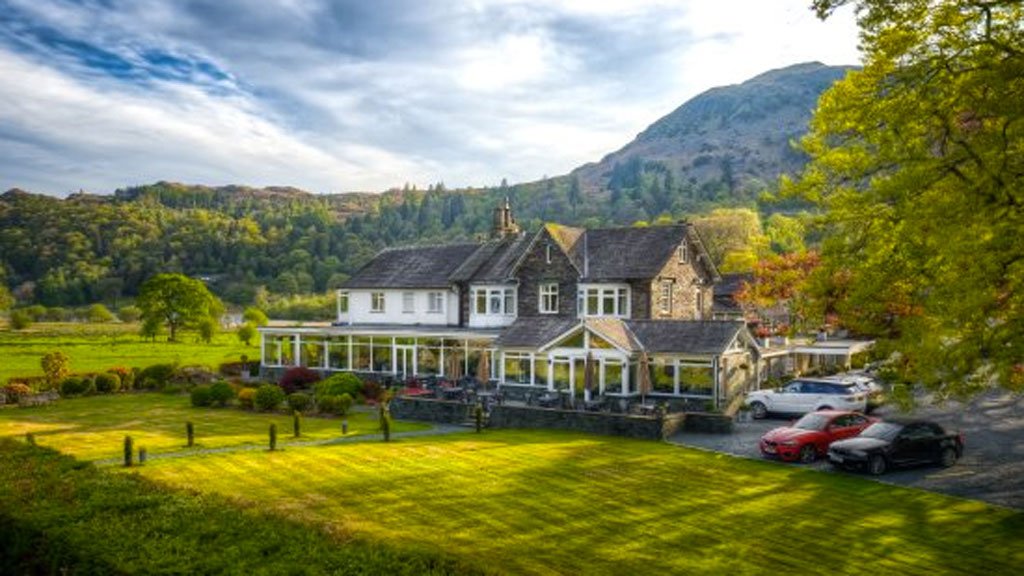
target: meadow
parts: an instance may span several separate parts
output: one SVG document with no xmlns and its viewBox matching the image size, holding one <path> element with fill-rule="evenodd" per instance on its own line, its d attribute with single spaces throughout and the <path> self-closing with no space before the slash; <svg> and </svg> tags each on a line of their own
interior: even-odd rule
<svg viewBox="0 0 1024 576">
<path fill-rule="evenodd" d="M 343 438 L 340 418 L 303 417 L 301 421 L 301 437 L 293 437 L 293 417 L 282 413 L 248 412 L 232 408 L 198 408 L 191 406 L 189 396 L 154 393 L 126 394 L 67 399 L 45 406 L 22 409 L 0 410 L 0 436 L 20 437 L 32 432 L 38 445 L 54 448 L 83 460 L 117 459 L 121 456 L 124 436 L 131 435 L 136 447 L 145 447 L 150 455 L 172 452 L 200 453 L 205 450 L 229 447 L 267 446 L 269 424 L 277 424 L 279 446 L 286 449 L 290 444 Z M 347 437 L 379 433 L 379 425 L 375 411 L 363 407 L 349 415 Z M 407 422 L 396 422 L 393 431 L 398 432 L 428 429 L 429 425 Z M 190 420 L 194 425 L 195 445 L 187 448 L 185 426 Z"/>
<path fill-rule="evenodd" d="M 241 450 L 207 454 L 200 449 L 185 457 L 154 459 L 141 468 L 101 467 L 107 475 L 145 478 L 172 490 L 218 498 L 242 510 L 260 509 L 331 535 L 342 546 L 351 541 L 368 542 L 392 550 L 454 559 L 460 566 L 507 574 L 805 573 L 1012 574 L 1024 564 L 1024 550 L 1017 545 L 1024 534 L 1024 513 L 967 500 L 879 483 L 852 475 L 824 473 L 776 463 L 746 460 L 654 442 L 549 431 L 490 430 L 369 442 L 286 446 L 283 451 Z M 147 409 L 232 416 L 200 424 L 230 445 L 234 424 L 251 420 L 256 435 L 265 434 L 267 416 L 244 412 L 160 406 L 165 397 L 155 393 L 63 401 L 53 408 L 0 409 L 0 434 L 19 435 L 26 425 L 51 425 L 58 428 L 38 441 L 86 459 L 110 455 L 90 448 L 89 429 L 107 423 L 105 445 L 129 431 L 140 436 L 150 430 L 171 436 L 168 449 L 179 450 L 181 413 L 173 415 L 165 432 L 156 418 L 132 416 Z"/>
<path fill-rule="evenodd" d="M 255 345 L 245 346 L 233 332 L 218 333 L 210 344 L 201 342 L 195 333 L 186 331 L 181 334 L 178 342 L 167 342 L 165 337 L 159 337 L 156 342 L 145 341 L 138 334 L 138 324 L 47 323 L 35 323 L 22 331 L 0 330 L 0 385 L 12 376 L 42 375 L 40 360 L 47 353 L 60 350 L 70 358 L 70 367 L 73 372 L 103 371 L 115 366 L 143 367 L 159 363 L 178 363 L 184 365 L 206 365 L 214 367 L 223 362 L 238 361 L 243 354 L 255 359 L 259 357 L 258 338 Z"/>
</svg>

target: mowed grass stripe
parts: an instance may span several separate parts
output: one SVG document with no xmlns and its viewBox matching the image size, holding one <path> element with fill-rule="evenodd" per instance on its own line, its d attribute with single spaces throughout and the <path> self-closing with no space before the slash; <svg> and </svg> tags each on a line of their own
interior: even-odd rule
<svg viewBox="0 0 1024 576">
<path fill-rule="evenodd" d="M 275 454 L 243 453 L 156 462 L 142 473 L 165 482 L 230 494 L 271 505 L 280 499 L 282 512 L 295 515 L 294 503 L 306 502 L 302 518 L 325 525 L 339 525 L 363 535 L 393 543 L 409 542 L 475 558 L 489 558 L 488 566 L 507 573 L 577 572 L 590 574 L 731 572 L 862 573 L 867 569 L 914 574 L 1013 573 L 1024 561 L 1016 542 L 1024 533 L 1024 519 L 1020 513 L 934 494 L 885 485 L 850 476 L 825 474 L 770 463 L 746 461 L 649 442 L 548 432 L 490 431 L 486 433 L 403 439 L 399 442 L 293 448 Z M 213 470 L 208 461 L 223 460 L 244 465 Z"/>
</svg>

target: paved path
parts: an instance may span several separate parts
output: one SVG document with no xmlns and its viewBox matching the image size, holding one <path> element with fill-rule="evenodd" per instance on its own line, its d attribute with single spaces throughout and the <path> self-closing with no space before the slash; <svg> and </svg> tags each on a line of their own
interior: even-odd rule
<svg viewBox="0 0 1024 576">
<path fill-rule="evenodd" d="M 216 454 L 253 451 L 267 451 L 267 444 L 245 444 L 194 450 L 184 450 L 169 452 L 152 453 L 147 455 L 147 461 L 163 459 L 189 457 L 208 454 Z M 356 435 L 315 440 L 292 442 L 281 444 L 279 450 L 284 450 L 289 448 L 372 442 L 383 442 L 383 434 L 361 434 Z M 449 434 L 473 431 L 465 426 L 443 424 L 433 424 L 430 429 L 401 432 L 395 432 L 391 434 L 392 439 L 396 439 Z M 92 461 L 97 465 L 119 465 L 123 463 L 123 458 L 109 458 Z"/>
<path fill-rule="evenodd" d="M 881 417 L 907 416 L 931 419 L 949 429 L 963 431 L 965 438 L 965 454 L 955 467 L 922 467 L 892 471 L 879 478 L 863 476 L 882 482 L 914 487 L 1020 509 L 1024 509 L 1024 396 L 991 391 L 965 403 L 955 402 L 937 403 L 929 396 L 920 397 L 916 408 L 908 415 L 901 414 L 892 407 L 881 407 L 874 415 Z M 787 425 L 789 420 L 768 420 L 737 424 L 733 435 L 680 433 L 671 438 L 669 442 L 750 458 L 761 459 L 757 441 L 763 434 L 774 427 Z M 801 466 L 828 472 L 836 472 L 825 462 L 820 461 L 809 465 L 778 463 L 785 466 Z"/>
</svg>

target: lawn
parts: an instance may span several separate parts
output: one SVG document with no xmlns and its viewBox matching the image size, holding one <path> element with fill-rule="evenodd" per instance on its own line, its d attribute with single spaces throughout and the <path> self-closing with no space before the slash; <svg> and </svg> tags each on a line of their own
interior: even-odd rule
<svg viewBox="0 0 1024 576">
<path fill-rule="evenodd" d="M 188 450 L 201 453 L 204 449 L 246 445 L 267 445 L 269 424 L 277 423 L 279 445 L 284 448 L 293 443 L 342 437 L 340 420 L 315 417 L 302 418 L 302 437 L 293 438 L 293 421 L 291 415 L 256 413 L 230 408 L 193 408 L 187 396 L 152 393 L 134 393 L 63 400 L 43 407 L 0 409 L 0 436 L 22 437 L 28 432 L 34 433 L 38 444 L 56 449 L 84 460 L 121 457 L 124 435 L 131 435 L 137 447 L 145 447 L 150 454 Z M 378 433 L 378 423 L 374 412 L 362 411 L 350 414 L 348 436 L 355 436 Z M 186 449 L 185 425 L 186 421 L 193 421 L 195 429 L 195 447 Z M 426 424 L 398 422 L 393 430 L 397 432 L 426 429 Z"/>
<path fill-rule="evenodd" d="M 275 453 L 259 452 L 221 454 L 159 461 L 140 469 L 140 474 L 171 486 L 230 497 L 247 506 L 258 505 L 343 535 L 351 535 L 393 546 L 412 545 L 478 562 L 499 573 L 521 574 L 584 573 L 588 574 L 785 573 L 1017 574 L 1024 564 L 1024 514 L 976 502 L 878 483 L 845 474 L 829 474 L 766 462 L 750 461 L 652 442 L 541 431 L 489 431 L 479 436 L 472 433 L 402 439 L 398 442 L 304 447 Z"/>
<path fill-rule="evenodd" d="M 169 343 L 162 339 L 155 342 L 144 341 L 138 334 L 138 326 L 133 324 L 41 323 L 37 323 L 22 331 L 0 330 L 0 385 L 12 376 L 42 375 L 40 360 L 45 353 L 60 350 L 69 356 L 71 370 L 77 372 L 102 371 L 114 366 L 134 366 L 143 367 L 157 363 L 176 362 L 183 364 L 201 364 L 216 367 L 219 363 L 238 360 L 244 354 L 256 360 L 260 353 L 258 345 L 246 346 L 231 332 L 219 333 L 210 344 L 200 342 L 194 333 L 186 332 L 179 336 L 179 342 Z"/>
</svg>

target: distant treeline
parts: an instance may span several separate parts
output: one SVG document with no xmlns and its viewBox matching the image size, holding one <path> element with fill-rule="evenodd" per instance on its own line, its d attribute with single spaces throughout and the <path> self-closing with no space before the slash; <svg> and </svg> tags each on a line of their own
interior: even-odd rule
<svg viewBox="0 0 1024 576">
<path fill-rule="evenodd" d="M 697 188 L 676 182 L 661 167 L 636 163 L 616 168 L 608 192 L 585 195 L 572 175 L 530 183 L 481 189 L 448 190 L 440 183 L 422 191 L 408 187 L 382 194 L 313 195 L 292 189 L 209 188 L 164 182 L 121 190 L 112 196 L 77 194 L 63 199 L 11 190 L 0 197 L 0 283 L 6 284 L 22 304 L 36 303 L 48 306 L 77 306 L 98 301 L 118 305 L 120 299 L 135 297 L 143 280 L 159 272 L 179 272 L 204 279 L 223 300 L 243 305 L 255 301 L 260 286 L 280 295 L 322 292 L 336 287 L 382 248 L 399 244 L 448 242 L 483 237 L 490 231 L 492 211 L 500 199 L 508 197 L 522 226 L 533 231 L 546 221 L 589 226 L 634 224 L 638 221 L 671 220 L 736 201 L 726 186 Z"/>
</svg>

